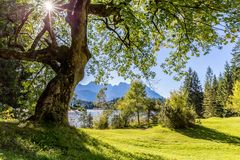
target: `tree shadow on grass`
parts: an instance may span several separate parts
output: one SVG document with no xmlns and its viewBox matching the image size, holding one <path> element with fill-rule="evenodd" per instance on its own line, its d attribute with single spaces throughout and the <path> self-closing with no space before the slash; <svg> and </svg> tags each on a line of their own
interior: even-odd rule
<svg viewBox="0 0 240 160">
<path fill-rule="evenodd" d="M 124 159 L 142 160 L 149 159 L 156 159 L 161 160 L 165 159 L 156 155 L 148 155 L 140 153 L 138 154 L 134 154 L 129 152 L 125 152 L 118 149 L 107 143 L 105 143 L 90 136 L 84 132 L 70 127 L 44 127 L 40 126 L 36 127 L 20 127 L 15 123 L 4 122 L 0 121 L 0 158 L 7 159 L 15 159 L 48 160 L 97 160 Z"/>
<path fill-rule="evenodd" d="M 56 127 L 52 128 L 48 127 L 20 127 L 14 123 L 0 122 L 0 137 L 1 135 L 0 143 L 0 147 L 4 159 L 17 159 L 46 160 L 79 160 L 83 160 L 87 159 L 92 160 L 98 159 L 101 160 L 108 160 L 104 156 L 98 153 L 91 152 L 86 146 L 86 143 L 90 143 L 87 141 L 90 141 L 87 136 L 82 133 L 78 133 L 75 129 L 71 128 L 63 127 Z"/>
<path fill-rule="evenodd" d="M 226 143 L 240 146 L 240 137 L 234 136 L 220 132 L 216 130 L 202 126 L 198 125 L 196 125 L 192 128 L 190 128 L 183 130 L 179 130 L 181 129 L 174 130 L 182 134 L 195 139 L 199 139 L 208 140 L 221 143 Z"/>
</svg>

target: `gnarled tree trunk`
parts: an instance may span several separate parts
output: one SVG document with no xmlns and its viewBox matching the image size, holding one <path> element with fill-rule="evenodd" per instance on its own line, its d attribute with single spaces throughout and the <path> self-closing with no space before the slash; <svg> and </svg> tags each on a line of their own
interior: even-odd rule
<svg viewBox="0 0 240 160">
<path fill-rule="evenodd" d="M 47 123 L 52 122 L 50 123 L 63 124 L 68 124 L 67 115 L 70 100 L 71 100 L 74 90 L 77 84 L 83 79 L 84 75 L 84 69 L 87 63 L 91 56 L 88 49 L 87 42 L 87 23 L 88 7 L 91 0 L 77 0 L 75 7 L 72 12 L 68 14 L 67 21 L 71 27 L 72 35 L 72 44 L 70 49 L 66 50 L 64 54 L 65 56 L 60 66 L 60 70 L 58 71 L 57 76 L 50 81 L 45 90 L 44 90 L 37 103 L 35 111 L 35 115 L 32 118 L 34 121 Z"/>
<path fill-rule="evenodd" d="M 69 0 L 69 3 L 63 5 L 59 3 L 59 6 L 56 6 L 59 10 L 67 12 L 66 20 L 71 29 L 71 41 L 72 39 L 71 47 L 62 46 L 58 46 L 52 25 L 52 12 L 48 11 L 48 13 L 44 19 L 44 27 L 38 34 L 34 40 L 30 49 L 26 52 L 24 47 L 16 43 L 20 32 L 32 11 L 31 10 L 27 13 L 16 31 L 14 38 L 15 49 L 11 48 L 0 48 L 0 58 L 11 60 L 22 60 L 38 62 L 51 66 L 57 75 L 49 83 L 38 100 L 35 111 L 35 114 L 29 119 L 38 122 L 51 122 L 57 124 L 68 124 L 67 117 L 68 106 L 74 91 L 76 85 L 83 79 L 84 73 L 84 69 L 91 56 L 88 49 L 87 40 L 87 21 L 88 13 L 102 17 L 107 17 L 113 15 L 119 15 L 120 9 L 112 4 L 90 4 L 90 0 Z M 47 41 L 49 47 L 42 49 L 35 50 L 46 31 L 50 34 L 51 41 Z"/>
</svg>

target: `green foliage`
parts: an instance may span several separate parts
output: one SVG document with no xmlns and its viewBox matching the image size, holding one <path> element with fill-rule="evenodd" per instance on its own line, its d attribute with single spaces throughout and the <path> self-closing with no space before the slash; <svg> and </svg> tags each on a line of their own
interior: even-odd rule
<svg viewBox="0 0 240 160">
<path fill-rule="evenodd" d="M 24 62 L 12 61 L 8 61 L 0 59 L 0 73 L 1 71 L 0 80 L 0 102 L 4 104 L 7 104 L 15 108 L 19 108 L 19 110 L 27 109 L 30 111 L 29 114 L 33 113 L 36 102 L 47 83 L 52 77 L 54 75 L 52 70 L 48 69 L 50 68 L 37 63 Z M 20 117 L 24 117 L 22 116 L 17 116 Z"/>
<path fill-rule="evenodd" d="M 217 103 L 219 103 L 218 100 L 217 96 L 218 98 L 218 93 L 219 83 L 215 75 L 214 74 L 212 85 L 212 102 L 213 100 L 212 104 L 214 109 L 214 116 L 222 117 L 223 115 L 223 107 L 222 107 Z"/>
<path fill-rule="evenodd" d="M 233 50 L 232 53 L 233 57 L 231 61 L 232 65 L 233 79 L 235 81 L 240 80 L 240 39 L 239 39 L 236 44 L 236 45 Z"/>
<path fill-rule="evenodd" d="M 107 88 L 101 88 L 98 93 L 96 97 L 96 99 L 95 106 L 102 109 L 109 109 L 108 106 L 106 99 L 106 95 L 105 90 L 106 92 Z"/>
<path fill-rule="evenodd" d="M 221 46 L 230 42 L 234 42 L 239 32 L 239 15 L 238 11 L 240 7 L 239 1 L 232 0 L 228 1 L 213 1 L 209 0 L 201 1 L 192 0 L 184 1 L 180 0 L 172 1 L 159 1 L 161 0 L 149 1 L 97 0 L 93 0 L 92 3 L 106 5 L 101 8 L 109 10 L 114 6 L 114 12 L 108 16 L 88 15 L 88 48 L 90 49 L 92 57 L 89 65 L 88 72 L 95 75 L 98 82 L 104 77 L 109 78 L 110 73 L 117 71 L 118 75 L 127 78 L 138 78 L 145 77 L 146 79 L 153 78 L 155 74 L 151 71 L 151 67 L 156 66 L 157 51 L 161 48 L 170 48 L 172 51 L 161 66 L 165 72 L 170 74 L 174 71 L 180 75 L 184 74 L 182 70 L 191 56 L 200 56 L 201 53 L 208 54 L 212 46 Z M 15 0 L 1 1 L 0 10 L 0 31 L 1 35 L 0 44 L 1 49 L 10 47 L 14 42 L 22 47 L 15 50 L 29 50 L 36 37 L 41 30 L 44 22 L 43 20 L 46 15 L 46 11 L 44 7 L 44 0 L 35 1 Z M 39 94 L 46 85 L 45 83 L 54 75 L 51 70 L 46 69 L 46 73 L 41 68 L 39 72 L 34 72 L 36 76 L 41 75 L 41 79 L 35 82 L 35 76 L 31 77 L 32 81 L 23 82 L 24 89 L 23 94 L 29 94 L 31 98 L 25 103 L 25 101 L 21 102 L 30 109 L 34 105 Z M 59 45 L 71 46 L 71 32 L 69 26 L 66 21 L 66 15 L 65 11 L 56 10 L 53 15 L 53 21 L 52 25 Z M 44 34 L 36 49 L 41 49 L 49 46 L 50 34 Z M 143 109 L 139 102 L 133 101 L 128 103 L 133 105 L 137 112 L 139 125 L 139 112 Z M 16 38 L 16 31 L 23 22 L 24 16 L 32 9 L 34 9 L 22 27 Z M 39 69 L 39 64 L 30 64 L 29 70 L 32 70 L 33 66 Z"/>
<path fill-rule="evenodd" d="M 10 106 L 6 105 L 2 105 L 1 107 L 0 105 L 0 110 L 1 108 L 0 113 L 0 118 L 5 119 L 13 119 L 14 117 L 14 109 Z"/>
<path fill-rule="evenodd" d="M 202 117 L 203 115 L 203 94 L 201 85 L 196 71 L 192 71 L 192 70 L 190 67 L 183 83 L 183 87 L 182 88 L 186 96 L 188 106 L 192 106 L 195 111 L 199 117 Z"/>
<path fill-rule="evenodd" d="M 92 128 L 93 126 L 93 116 L 92 118 L 91 114 L 88 114 L 86 109 L 82 109 L 80 112 L 80 114 L 79 121 L 80 121 L 82 125 L 81 124 L 81 128 Z"/>
<path fill-rule="evenodd" d="M 170 56 L 166 58 L 166 62 L 162 66 L 166 73 L 170 73 L 174 72 L 183 73 L 182 69 L 191 56 L 198 56 L 202 53 L 207 54 L 213 45 L 221 46 L 234 41 L 238 34 L 238 24 L 239 26 L 238 16 L 239 2 L 234 0 L 226 1 L 216 1 L 206 0 L 203 2 L 194 0 L 184 1 L 179 0 L 171 1 L 131 1 L 115 0 L 111 1 L 107 0 L 93 0 L 92 4 L 106 4 L 108 9 L 113 6 L 120 12 L 107 17 L 100 17 L 96 15 L 88 15 L 88 40 L 93 59 L 88 71 L 96 75 L 98 80 L 108 76 L 113 71 L 117 71 L 118 75 L 123 76 L 126 78 L 143 76 L 149 78 L 153 77 L 155 74 L 151 71 L 151 67 L 156 65 L 156 53 L 162 48 L 171 48 Z M 28 18 L 29 23 L 25 23 L 17 40 L 18 43 L 28 50 L 37 34 L 40 32 L 46 12 L 43 4 L 46 0 L 31 1 L 13 0 L 1 1 L 0 10 L 0 30 L 2 34 L 0 41 L 0 45 L 7 46 L 9 38 L 14 42 L 14 31 L 19 26 L 24 15 L 33 8 L 34 10 Z M 55 11 L 53 25 L 57 40 L 60 45 L 71 46 L 70 29 L 65 19 L 65 13 L 59 11 Z M 42 48 L 48 44 L 43 40 L 37 47 Z M 44 34 L 42 38 L 49 39 L 49 34 Z M 6 13 L 11 16 L 5 17 Z"/>
<path fill-rule="evenodd" d="M 167 127 L 176 129 L 192 127 L 194 125 L 196 113 L 192 110 L 191 106 L 189 106 L 187 105 L 186 96 L 183 91 L 175 92 L 172 92 L 170 98 L 168 99 L 167 100 L 164 108 L 160 114 L 160 122 Z"/>
<path fill-rule="evenodd" d="M 92 62 L 88 71 L 98 75 L 98 80 L 103 77 L 108 78 L 111 71 L 117 71 L 118 75 L 126 78 L 143 76 L 150 78 L 154 75 L 149 68 L 156 65 L 156 52 L 163 48 L 170 48 L 172 51 L 161 66 L 165 72 L 170 74 L 176 72 L 182 76 L 186 62 L 193 56 L 198 56 L 209 53 L 211 46 L 221 46 L 235 40 L 237 36 L 237 31 L 239 21 L 237 21 L 235 15 L 238 15 L 236 8 L 239 7 L 239 2 L 233 1 L 214 1 L 206 0 L 202 2 L 194 0 L 184 1 L 180 0 L 170 1 L 129 1 L 115 0 L 110 2 L 117 5 L 122 9 L 119 16 L 112 16 L 105 18 L 97 18 L 94 16 L 89 16 L 89 42 L 93 56 Z M 231 24 L 230 29 L 225 27 L 223 24 Z M 106 28 L 106 23 L 113 29 Z M 108 0 L 105 0 L 101 3 L 108 3 Z M 119 19 L 118 23 L 114 23 L 117 18 Z"/>
<path fill-rule="evenodd" d="M 48 83 L 55 75 L 54 71 L 48 66 L 38 63 L 26 62 L 25 61 L 23 65 L 24 67 L 26 72 L 29 76 L 27 80 L 23 82 L 22 81 L 23 88 L 21 91 L 22 98 L 21 101 L 23 108 L 29 109 L 30 112 L 33 113 L 38 99 L 41 94 L 47 85 Z"/>
<path fill-rule="evenodd" d="M 110 126 L 113 130 L 114 129 L 123 128 L 124 126 L 124 121 L 120 115 L 119 114 L 116 114 L 112 115 Z"/>
<path fill-rule="evenodd" d="M 232 111 L 233 112 L 239 113 L 237 114 L 240 115 L 240 81 L 236 81 L 234 85 L 233 91 L 233 95 L 231 96 L 230 97 L 230 104 L 228 105 L 228 109 Z"/>
<path fill-rule="evenodd" d="M 204 116 L 207 117 L 211 117 L 215 115 L 214 97 L 215 91 L 214 89 L 213 91 L 213 85 L 214 77 L 212 69 L 209 66 L 207 69 L 205 81 L 204 92 L 203 107 L 204 105 Z"/>
<path fill-rule="evenodd" d="M 217 96 L 216 99 L 217 104 L 217 108 L 216 112 L 218 116 L 229 116 L 229 114 L 231 114 L 228 109 L 229 99 L 232 94 L 232 92 L 234 80 L 233 66 L 231 66 L 227 63 L 226 62 L 224 73 L 222 77 L 220 75 L 218 82 Z"/>
<path fill-rule="evenodd" d="M 101 129 L 105 129 L 109 127 L 109 117 L 110 113 L 109 115 L 108 111 L 103 111 L 103 112 L 99 118 L 99 120 L 95 120 L 93 126 L 94 128 Z"/>
<path fill-rule="evenodd" d="M 120 110 L 120 114 L 122 118 L 124 121 L 124 127 L 130 126 L 129 125 L 130 118 L 134 115 L 134 107 L 133 109 L 130 105 L 130 101 L 123 98 L 124 99 L 120 99 L 116 102 L 115 107 L 116 108 L 119 110 Z"/>
<path fill-rule="evenodd" d="M 127 126 L 131 117 L 136 114 L 138 123 L 139 126 L 140 124 L 140 113 L 144 111 L 145 111 L 146 107 L 145 102 L 146 96 L 145 85 L 142 83 L 138 81 L 133 81 L 131 84 L 130 88 L 126 94 L 125 94 L 124 98 L 120 100 L 116 103 L 116 108 L 122 113 L 120 113 L 123 118 L 125 122 L 124 122 L 125 124 L 123 125 Z"/>
<path fill-rule="evenodd" d="M 23 87 L 22 83 L 29 77 L 26 76 L 26 72 L 22 66 L 23 65 L 19 62 L 13 61 L 5 61 L 7 60 L 0 59 L 0 102 L 4 104 L 7 104 L 16 108 L 19 107 L 20 107 L 21 91 L 22 89 L 23 91 Z"/>
<path fill-rule="evenodd" d="M 144 103 L 145 101 L 145 109 L 147 113 L 147 120 L 148 126 L 151 122 L 152 123 L 156 124 L 158 121 L 158 116 L 157 116 L 161 109 L 162 103 L 160 100 L 153 99 L 149 98 L 145 98 Z"/>
</svg>

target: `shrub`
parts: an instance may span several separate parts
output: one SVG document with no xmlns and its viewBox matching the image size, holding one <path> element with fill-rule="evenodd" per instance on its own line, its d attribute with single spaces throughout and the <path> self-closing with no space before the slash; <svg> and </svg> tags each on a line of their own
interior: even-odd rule
<svg viewBox="0 0 240 160">
<path fill-rule="evenodd" d="M 164 110 L 161 114 L 161 120 L 160 120 L 163 125 L 169 127 L 169 128 L 180 129 L 187 128 L 193 126 L 195 122 L 195 115 L 193 110 L 191 109 L 185 109 L 181 107 L 174 107 L 166 106 Z"/>
<path fill-rule="evenodd" d="M 109 124 L 108 123 L 109 114 L 105 112 L 103 112 L 103 113 L 100 117 L 98 121 L 94 121 L 94 128 L 100 129 L 104 129 L 108 128 Z"/>
<path fill-rule="evenodd" d="M 80 113 L 79 121 L 82 123 L 81 126 L 83 128 L 92 128 L 93 123 L 92 125 L 93 118 L 91 114 L 87 113 L 87 112 L 86 108 L 85 110 L 81 110 Z"/>
<path fill-rule="evenodd" d="M 113 115 L 113 116 L 111 120 L 111 128 L 115 128 L 113 129 L 119 128 L 123 128 L 124 126 L 124 122 L 121 116 L 117 114 Z"/>
<path fill-rule="evenodd" d="M 5 119 L 10 119 L 14 118 L 14 109 L 11 107 L 7 105 L 4 105 L 1 107 L 0 118 Z"/>
<path fill-rule="evenodd" d="M 196 113 L 193 111 L 192 107 L 188 106 L 187 105 L 185 96 L 183 92 L 173 92 L 170 97 L 166 102 L 164 109 L 161 111 L 160 116 L 160 121 L 163 125 L 168 127 L 171 128 L 178 129 L 187 128 L 193 126 L 195 122 Z"/>
</svg>

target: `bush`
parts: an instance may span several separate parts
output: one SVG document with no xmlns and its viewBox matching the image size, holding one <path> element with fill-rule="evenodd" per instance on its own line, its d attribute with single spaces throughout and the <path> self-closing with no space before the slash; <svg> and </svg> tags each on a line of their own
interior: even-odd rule
<svg viewBox="0 0 240 160">
<path fill-rule="evenodd" d="M 5 119 L 13 119 L 14 117 L 14 109 L 10 106 L 6 105 L 2 105 L 1 108 L 0 114 L 0 118 Z"/>
<path fill-rule="evenodd" d="M 168 127 L 171 128 L 178 129 L 187 128 L 193 126 L 195 122 L 196 113 L 193 110 L 191 106 L 187 106 L 186 100 L 185 96 L 183 92 L 173 92 L 170 97 L 166 102 L 166 104 L 163 110 L 161 111 L 160 116 L 160 121 L 163 125 Z"/>
<path fill-rule="evenodd" d="M 114 115 L 113 116 L 111 120 L 111 128 L 115 128 L 113 129 L 119 128 L 123 128 L 124 126 L 124 122 L 121 116 L 116 114 Z"/>
<path fill-rule="evenodd" d="M 161 114 L 161 116 L 160 120 L 163 125 L 169 127 L 169 128 L 180 129 L 187 128 L 193 126 L 195 122 L 195 114 L 193 110 L 189 109 L 185 109 L 181 107 L 172 107 L 166 106 L 164 110 Z"/>
<path fill-rule="evenodd" d="M 91 114 L 88 114 L 86 108 L 85 110 L 81 110 L 80 113 L 79 121 L 82 123 L 81 126 L 83 128 L 92 128 L 93 123 L 92 125 L 93 117 L 92 118 Z"/>
<path fill-rule="evenodd" d="M 102 112 L 104 113 L 100 116 L 99 121 L 94 121 L 94 128 L 100 129 L 104 129 L 108 128 L 108 124 L 109 126 L 108 122 L 109 114 L 105 112 Z"/>
</svg>

